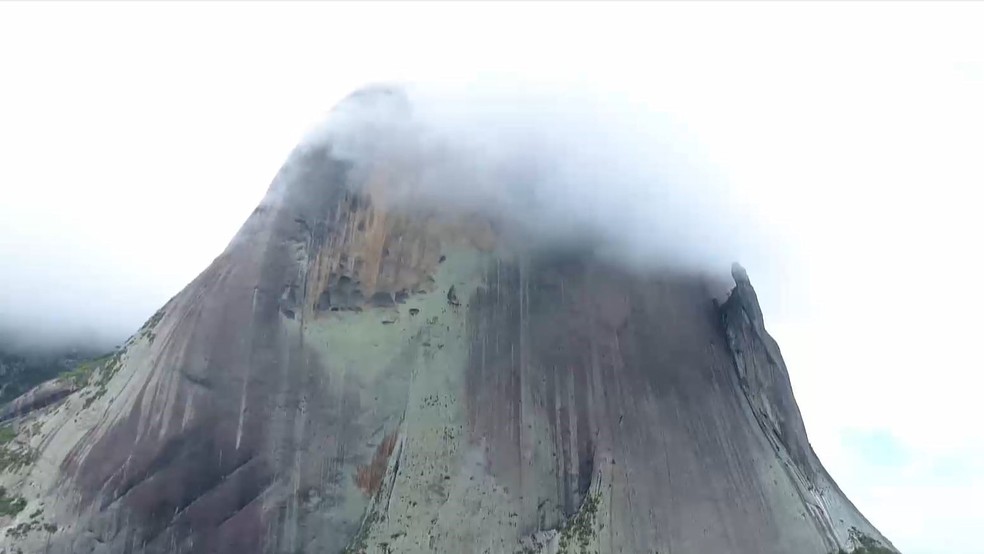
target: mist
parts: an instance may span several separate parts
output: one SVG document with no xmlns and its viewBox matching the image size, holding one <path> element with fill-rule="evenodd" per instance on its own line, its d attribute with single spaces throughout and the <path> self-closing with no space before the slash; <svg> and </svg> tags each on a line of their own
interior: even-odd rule
<svg viewBox="0 0 984 554">
<path fill-rule="evenodd" d="M 759 259 L 775 255 L 753 214 L 730 200 L 728 183 L 707 171 L 712 161 L 687 132 L 686 124 L 670 112 L 650 109 L 614 92 L 572 83 L 547 85 L 514 78 L 476 79 L 466 87 L 437 82 L 406 83 L 382 88 L 397 91 L 379 102 L 372 86 L 325 110 L 329 115 L 308 122 L 310 129 L 300 141 L 300 149 L 329 142 L 334 156 L 360 163 L 381 157 L 396 160 L 401 170 L 400 189 L 388 191 L 389 201 L 485 214 L 539 247 L 590 246 L 601 258 L 639 270 L 671 269 L 705 274 L 724 279 L 733 260 L 755 265 Z M 184 282 L 176 283 L 173 258 L 148 273 L 149 267 L 120 266 L 113 258 L 113 243 L 121 241 L 131 249 L 127 255 L 154 257 L 139 247 L 145 228 L 121 229 L 110 225 L 102 238 L 106 250 L 62 240 L 40 250 L 28 243 L 8 242 L 3 245 L 4 262 L 21 270 L 8 273 L 4 300 L 0 305 L 0 346 L 12 351 L 67 350 L 107 350 L 119 344 L 224 248 L 221 235 L 207 236 L 210 252 L 197 240 L 199 250 L 181 263 Z M 253 192 L 233 199 L 240 210 L 221 213 L 230 239 L 237 215 L 243 222 Z M 160 241 L 182 226 L 180 217 L 156 222 Z M 86 217 L 95 220 L 120 218 L 119 210 L 95 208 Z M 195 190 L 163 190 L 177 206 L 187 206 L 180 193 L 194 197 Z M 171 278 L 167 289 L 160 273 Z M 278 169 L 273 165 L 265 173 L 270 176 Z"/>
<path fill-rule="evenodd" d="M 7 241 L 0 250 L 6 274 L 3 280 L 4 298 L 0 305 L 0 350 L 21 354 L 36 355 L 78 352 L 92 354 L 112 349 L 138 328 L 140 322 L 147 318 L 147 295 L 153 300 L 156 293 L 148 290 L 148 283 L 143 283 L 125 271 L 114 274 L 112 266 L 102 265 L 99 253 L 89 253 L 90 259 L 83 259 L 77 254 L 88 251 L 67 246 L 65 251 L 43 244 L 28 245 Z"/>
<path fill-rule="evenodd" d="M 530 87 L 528 83 L 501 80 L 472 84 L 466 89 L 419 83 L 368 87 L 348 97 L 308 135 L 300 148 L 328 146 L 332 156 L 353 163 L 356 172 L 369 172 L 372 164 L 382 163 L 397 176 L 384 193 L 384 203 L 476 214 L 495 220 L 502 233 L 537 248 L 588 248 L 609 261 L 640 271 L 677 270 L 717 277 L 727 276 L 732 261 L 759 259 L 771 250 L 753 215 L 731 201 L 726 184 L 706 172 L 709 162 L 666 113 L 647 111 L 617 95 L 571 85 L 564 87 Z M 352 181 L 365 182 L 365 175 Z"/>
</svg>

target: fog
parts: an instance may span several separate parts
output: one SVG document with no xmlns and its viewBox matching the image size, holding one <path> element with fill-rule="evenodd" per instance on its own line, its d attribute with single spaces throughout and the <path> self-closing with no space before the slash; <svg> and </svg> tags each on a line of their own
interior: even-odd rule
<svg viewBox="0 0 984 554">
<path fill-rule="evenodd" d="M 677 270 L 726 277 L 732 260 L 758 261 L 772 250 L 765 245 L 769 236 L 757 228 L 754 216 L 730 201 L 727 186 L 705 171 L 708 163 L 665 115 L 633 107 L 622 97 L 576 86 L 530 88 L 521 83 L 499 80 L 473 84 L 466 90 L 417 83 L 369 87 L 347 98 L 306 137 L 303 145 L 329 146 L 333 156 L 352 162 L 357 172 L 382 159 L 391 165 L 396 177 L 384 194 L 386 203 L 481 214 L 495 220 L 505 232 L 539 248 L 588 246 L 598 255 L 636 270 Z"/>
</svg>

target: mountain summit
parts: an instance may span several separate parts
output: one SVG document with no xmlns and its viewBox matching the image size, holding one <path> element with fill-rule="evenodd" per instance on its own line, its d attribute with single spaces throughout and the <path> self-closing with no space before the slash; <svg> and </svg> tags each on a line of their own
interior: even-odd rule
<svg viewBox="0 0 984 554">
<path fill-rule="evenodd" d="M 538 239 L 529 226 L 477 206 L 422 197 L 432 164 L 387 123 L 411 115 L 413 104 L 397 89 L 378 87 L 352 95 L 337 108 L 324 136 L 298 146 L 228 248 L 113 354 L 78 369 L 42 390 L 63 392 L 15 405 L 3 434 L 0 551 L 64 553 L 330 553 L 335 552 L 785 554 L 895 551 L 838 489 L 811 449 L 778 346 L 767 333 L 755 293 L 743 269 L 735 265 L 733 288 L 725 301 L 715 301 L 721 283 L 696 272 L 628 269 L 569 240 L 561 245 Z"/>
</svg>

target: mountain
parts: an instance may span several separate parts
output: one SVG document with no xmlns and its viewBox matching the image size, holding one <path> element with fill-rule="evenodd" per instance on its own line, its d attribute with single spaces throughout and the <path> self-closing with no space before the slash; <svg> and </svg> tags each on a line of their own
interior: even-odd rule
<svg viewBox="0 0 984 554">
<path fill-rule="evenodd" d="M 730 294 L 720 302 L 721 281 L 695 272 L 625 268 L 584 245 L 543 243 L 521 221 L 455 204 L 401 201 L 426 180 L 429 161 L 416 158 L 384 126 L 351 124 L 361 109 L 399 119 L 413 110 L 400 90 L 376 87 L 353 95 L 340 104 L 326 137 L 299 145 L 274 180 L 265 198 L 222 254 L 113 354 L 89 369 L 41 386 L 79 382 L 78 390 L 18 414 L 4 430 L 0 503 L 3 551 L 66 553 L 589 552 L 824 554 L 837 551 L 896 552 L 836 487 L 810 446 L 778 347 L 767 333 L 755 293 L 744 271 L 735 265 Z"/>
<path fill-rule="evenodd" d="M 91 353 L 72 351 L 62 351 L 57 349 L 53 352 L 20 352 L 15 349 L 6 350 L 0 345 L 0 405 L 6 405 L 37 385 L 72 369 L 87 359 L 93 357 Z"/>
</svg>

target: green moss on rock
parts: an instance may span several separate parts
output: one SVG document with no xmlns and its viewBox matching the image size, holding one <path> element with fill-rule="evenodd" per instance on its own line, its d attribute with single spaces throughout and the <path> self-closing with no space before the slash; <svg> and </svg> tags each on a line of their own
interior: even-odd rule
<svg viewBox="0 0 984 554">
<path fill-rule="evenodd" d="M 600 492 L 586 496 L 579 510 L 562 528 L 559 541 L 559 554 L 588 554 L 590 545 L 596 534 L 595 525 L 596 517 L 600 503 Z"/>
<path fill-rule="evenodd" d="M 12 426 L 8 425 L 6 426 L 0 427 L 0 445 L 5 445 L 12 441 L 17 436 L 17 432 L 13 428 Z"/>
<path fill-rule="evenodd" d="M 8 471 L 16 471 L 34 462 L 37 456 L 36 452 L 28 447 L 12 448 L 6 444 L 0 447 L 0 473 Z"/>
<path fill-rule="evenodd" d="M 27 501 L 23 497 L 17 496 L 7 496 L 7 491 L 4 487 L 0 486 L 0 516 L 14 516 L 21 512 L 27 505 Z"/>
</svg>

